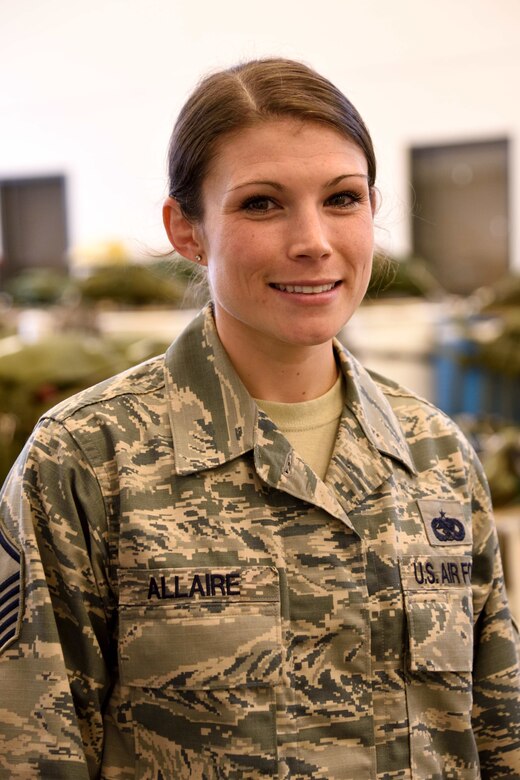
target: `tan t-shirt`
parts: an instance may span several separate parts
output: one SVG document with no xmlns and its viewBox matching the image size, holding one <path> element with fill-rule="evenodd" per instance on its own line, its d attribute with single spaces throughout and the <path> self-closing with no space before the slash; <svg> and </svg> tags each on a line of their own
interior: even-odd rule
<svg viewBox="0 0 520 780">
<path fill-rule="evenodd" d="M 320 478 L 324 480 L 331 458 L 344 402 L 343 376 L 340 374 L 335 384 L 326 394 L 310 401 L 295 403 L 281 403 L 255 399 L 257 404 L 275 423 L 298 453 Z"/>
</svg>

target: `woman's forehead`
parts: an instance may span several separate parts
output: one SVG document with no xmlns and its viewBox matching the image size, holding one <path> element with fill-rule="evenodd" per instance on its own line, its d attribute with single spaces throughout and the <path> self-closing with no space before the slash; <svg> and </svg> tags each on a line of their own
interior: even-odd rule
<svg viewBox="0 0 520 780">
<path fill-rule="evenodd" d="M 332 127 L 323 123 L 289 117 L 267 119 L 260 123 L 237 130 L 223 136 L 218 143 L 207 174 L 225 172 L 229 175 L 241 168 L 252 168 L 267 165 L 306 165 L 318 156 L 322 161 L 326 159 L 349 162 L 354 165 L 359 173 L 366 174 L 367 164 L 365 154 L 358 144 Z"/>
<path fill-rule="evenodd" d="M 305 137 L 325 138 L 329 136 L 334 136 L 350 143 L 355 143 L 350 136 L 329 124 L 316 120 L 316 121 L 296 116 L 282 115 L 269 118 L 264 118 L 254 123 L 243 126 L 222 134 L 216 142 L 216 148 L 221 149 L 235 146 L 238 141 L 242 141 L 246 143 L 267 141 L 271 143 L 273 138 L 281 135 L 294 138 Z"/>
</svg>

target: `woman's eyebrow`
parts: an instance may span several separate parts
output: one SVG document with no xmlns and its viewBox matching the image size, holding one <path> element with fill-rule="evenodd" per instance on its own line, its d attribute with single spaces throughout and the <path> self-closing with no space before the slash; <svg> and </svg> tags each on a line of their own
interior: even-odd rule
<svg viewBox="0 0 520 780">
<path fill-rule="evenodd" d="M 342 174 L 326 183 L 325 187 L 331 187 L 336 185 L 340 183 L 343 179 L 355 177 L 362 178 L 368 181 L 368 175 L 361 173 L 348 173 L 346 174 Z"/>
<path fill-rule="evenodd" d="M 284 188 L 280 183 L 268 180 L 250 180 L 252 181 L 247 181 L 230 188 L 228 192 L 234 191 L 241 188 L 252 185 L 264 185 L 270 186 L 279 191 L 283 190 Z"/>
<path fill-rule="evenodd" d="M 250 180 L 231 187 L 227 192 L 231 192 L 241 188 L 253 185 L 270 186 L 278 191 L 282 191 L 286 188 L 278 182 L 270 180 Z M 368 175 L 361 173 L 344 173 L 325 183 L 324 187 L 326 188 L 334 186 L 340 183 L 343 179 L 355 177 L 362 178 L 368 181 Z"/>
</svg>

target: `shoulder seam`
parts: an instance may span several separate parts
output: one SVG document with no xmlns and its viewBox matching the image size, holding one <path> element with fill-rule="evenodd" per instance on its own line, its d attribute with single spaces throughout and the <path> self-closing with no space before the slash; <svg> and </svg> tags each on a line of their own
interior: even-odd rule
<svg viewBox="0 0 520 780">
<path fill-rule="evenodd" d="M 58 423 L 64 424 L 69 419 L 89 407 L 103 404 L 124 396 L 144 396 L 158 391 L 166 386 L 164 381 L 154 387 L 142 391 L 130 390 L 122 390 L 106 396 L 101 396 L 92 400 L 89 400 L 76 406 L 68 412 L 60 412 L 52 415 L 52 409 L 42 414 L 40 420 L 50 419 Z"/>
<path fill-rule="evenodd" d="M 448 413 L 441 409 L 432 401 L 406 387 L 399 385 L 392 387 L 378 380 L 377 377 L 372 377 L 373 380 L 381 390 L 383 395 L 395 398 L 400 398 L 409 399 L 422 407 L 427 407 L 433 412 L 437 413 L 458 431 L 460 430 L 457 423 Z"/>
</svg>

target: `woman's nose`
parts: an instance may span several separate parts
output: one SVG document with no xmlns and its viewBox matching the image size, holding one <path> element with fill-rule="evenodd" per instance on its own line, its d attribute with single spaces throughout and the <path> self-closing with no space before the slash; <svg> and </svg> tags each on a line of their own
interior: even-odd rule
<svg viewBox="0 0 520 780">
<path fill-rule="evenodd" d="M 309 259 L 318 260 L 330 256 L 332 249 L 328 236 L 323 216 L 310 207 L 302 210 L 291 219 L 289 233 L 289 256 L 294 259 Z"/>
</svg>

